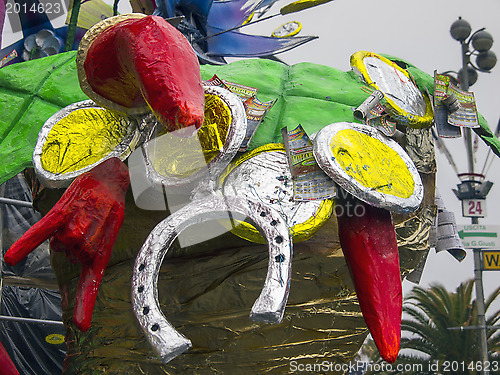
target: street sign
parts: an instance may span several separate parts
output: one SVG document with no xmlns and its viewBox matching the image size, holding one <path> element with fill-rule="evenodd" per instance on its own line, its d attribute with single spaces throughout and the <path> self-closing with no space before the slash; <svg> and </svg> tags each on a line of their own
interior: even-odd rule
<svg viewBox="0 0 500 375">
<path fill-rule="evenodd" d="M 494 251 L 482 251 L 482 269 L 485 270 L 495 270 L 500 271 L 500 250 L 496 250 Z"/>
<path fill-rule="evenodd" d="M 486 217 L 486 203 L 485 199 L 462 199 L 462 215 L 465 217 L 475 217 L 482 218 Z"/>
<path fill-rule="evenodd" d="M 457 225 L 458 232 L 459 236 L 462 240 L 464 247 L 470 249 L 500 248 L 500 241 L 498 233 L 500 232 L 500 226 L 496 225 L 490 225 L 473 224 L 469 225 Z"/>
</svg>

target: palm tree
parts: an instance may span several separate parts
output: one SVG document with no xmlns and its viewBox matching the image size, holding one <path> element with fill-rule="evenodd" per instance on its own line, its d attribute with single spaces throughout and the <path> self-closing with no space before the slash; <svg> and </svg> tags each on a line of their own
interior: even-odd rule
<svg viewBox="0 0 500 375">
<path fill-rule="evenodd" d="M 476 301 L 472 299 L 474 280 L 469 280 L 459 285 L 454 293 L 448 292 L 442 285 L 434 284 L 428 289 L 415 287 L 408 298 L 406 298 L 403 310 L 410 319 L 402 319 L 402 331 L 408 333 L 401 339 L 401 349 L 411 349 L 413 354 L 400 354 L 392 369 L 396 368 L 398 364 L 421 364 L 423 367 L 415 367 L 416 371 L 410 371 L 411 366 L 405 367 L 405 371 L 393 371 L 384 373 L 397 374 L 401 373 L 408 374 L 436 374 L 436 368 L 429 368 L 430 363 L 441 366 L 442 371 L 444 363 L 455 363 L 459 365 L 449 369 L 449 374 L 476 374 L 475 369 L 468 368 L 468 364 L 479 360 L 478 331 L 474 329 L 468 329 L 458 330 L 449 328 L 473 326 L 478 326 Z M 489 356 L 490 360 L 500 361 L 500 333 L 490 329 L 487 333 Z M 500 310 L 487 317 L 486 326 L 498 325 L 500 321 Z M 500 294 L 500 286 L 485 301 L 485 312 Z M 490 374 L 499 374 L 500 372 L 490 370 Z"/>
</svg>

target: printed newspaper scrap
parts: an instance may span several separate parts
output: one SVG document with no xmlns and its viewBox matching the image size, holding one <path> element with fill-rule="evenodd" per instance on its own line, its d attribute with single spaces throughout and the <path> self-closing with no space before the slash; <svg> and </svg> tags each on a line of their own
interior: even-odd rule
<svg viewBox="0 0 500 375">
<path fill-rule="evenodd" d="M 458 138 L 462 136 L 461 128 L 453 125 L 448 122 L 448 118 L 449 110 L 443 102 L 447 97 L 447 89 L 450 83 L 450 77 L 446 75 L 438 74 L 435 70 L 434 75 L 434 94 L 433 98 L 434 108 L 434 121 L 436 125 L 437 134 L 442 138 Z"/>
<path fill-rule="evenodd" d="M 247 120 L 247 127 L 244 139 L 239 149 L 240 153 L 246 151 L 258 127 L 268 112 L 272 107 L 276 101 L 276 100 L 265 102 L 260 101 L 256 96 L 258 89 L 227 81 L 220 78 L 215 74 L 211 79 L 204 81 L 204 85 L 217 86 L 222 87 L 234 93 L 243 103 L 245 109 Z"/>
<path fill-rule="evenodd" d="M 455 96 L 461 104 L 461 108 L 457 111 L 449 114 L 448 118 L 448 122 L 454 125 L 472 128 L 476 128 L 480 127 L 478 117 L 475 99 L 473 92 L 466 92 L 458 88 L 450 83 L 450 86 L 448 88 L 448 95 L 454 94 Z"/>
<path fill-rule="evenodd" d="M 282 127 L 282 134 L 292 176 L 294 193 L 292 198 L 296 201 L 304 201 L 319 200 L 337 197 L 337 187 L 333 180 L 320 168 L 315 159 L 313 153 L 313 144 L 300 124 L 294 129 L 288 132 L 287 127 Z"/>
<path fill-rule="evenodd" d="M 247 99 L 244 103 L 246 113 L 247 121 L 247 127 L 245 136 L 243 141 L 238 151 L 246 151 L 249 145 L 249 144 L 262 120 L 275 103 L 277 99 L 267 102 L 262 102 L 255 96 Z"/>
<path fill-rule="evenodd" d="M 439 116 L 436 116 L 437 123 L 442 125 L 444 117 L 447 115 L 447 123 L 453 126 L 476 128 L 480 126 L 479 124 L 476 104 L 473 92 L 467 92 L 460 89 L 452 83 L 449 76 L 442 74 L 438 74 L 435 70 L 434 75 L 434 105 Z"/>
<path fill-rule="evenodd" d="M 17 51 L 14 49 L 0 61 L 0 68 L 2 67 L 17 57 L 18 55 Z"/>
</svg>

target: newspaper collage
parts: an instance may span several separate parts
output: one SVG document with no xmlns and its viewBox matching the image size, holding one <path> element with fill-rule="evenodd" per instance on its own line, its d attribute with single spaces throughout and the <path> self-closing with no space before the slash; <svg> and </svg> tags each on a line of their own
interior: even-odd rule
<svg viewBox="0 0 500 375">
<path fill-rule="evenodd" d="M 438 74 L 435 70 L 434 75 L 434 109 L 436 126 L 439 136 L 446 138 L 456 138 L 462 136 L 461 127 L 474 128 L 479 127 L 478 116 L 475 99 L 473 92 L 467 92 L 460 89 L 451 82 L 450 76 L 443 74 Z"/>
<path fill-rule="evenodd" d="M 293 199 L 297 201 L 305 201 L 318 200 L 337 197 L 337 187 L 333 180 L 320 168 L 315 159 L 313 153 L 313 144 L 300 124 L 294 129 L 288 132 L 287 127 L 282 127 L 282 134 L 285 147 L 288 156 L 293 182 L 293 191 L 294 189 Z"/>
<path fill-rule="evenodd" d="M 271 101 L 265 102 L 260 101 L 257 97 L 258 88 L 250 87 L 220 79 L 216 74 L 210 79 L 203 82 L 205 85 L 222 87 L 229 90 L 239 97 L 243 104 L 245 109 L 247 120 L 247 130 L 243 141 L 239 149 L 240 153 L 246 151 L 258 127 L 266 115 L 273 106 L 277 99 Z"/>
</svg>

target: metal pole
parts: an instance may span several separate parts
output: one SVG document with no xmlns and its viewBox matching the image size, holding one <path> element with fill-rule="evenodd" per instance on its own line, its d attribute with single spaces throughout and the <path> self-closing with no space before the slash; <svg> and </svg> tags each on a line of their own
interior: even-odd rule
<svg viewBox="0 0 500 375">
<path fill-rule="evenodd" d="M 462 73 L 460 79 L 460 87 L 463 91 L 467 92 L 469 89 L 468 68 L 469 58 L 468 54 L 469 50 L 468 44 L 464 41 L 461 42 L 462 60 Z M 468 159 L 468 165 L 469 173 L 474 173 L 474 164 L 473 151 L 471 130 L 468 126 L 465 130 L 465 140 Z"/>
<path fill-rule="evenodd" d="M 485 309 L 481 264 L 481 249 L 477 249 L 473 249 L 474 257 L 474 269 L 475 281 L 476 297 L 479 332 L 479 342 L 480 360 L 483 365 L 480 374 L 489 375 L 489 369 L 485 369 L 485 365 L 488 361 L 487 328 L 486 330 Z M 462 74 L 460 78 L 460 86 L 462 90 L 467 92 L 469 88 L 468 71 L 469 57 L 468 53 L 469 49 L 468 43 L 461 41 L 462 61 Z M 471 128 L 465 128 L 465 140 L 467 152 L 469 173 L 474 173 L 474 163 Z M 472 224 L 478 224 L 478 218 L 474 216 L 471 220 Z"/>
<path fill-rule="evenodd" d="M 17 317 L 0 315 L 0 320 L 19 322 L 24 323 L 45 324 L 51 325 L 64 326 L 64 323 L 61 321 L 57 321 L 31 318 Z"/>
<path fill-rule="evenodd" d="M 18 200 L 14 199 L 7 198 L 3 197 L 0 197 L 0 203 L 3 204 L 10 205 L 27 207 L 32 208 L 33 206 L 31 202 Z"/>
<path fill-rule="evenodd" d="M 474 249 L 474 265 L 475 283 L 477 307 L 478 320 L 479 332 L 479 338 L 480 360 L 483 364 L 483 369 L 482 374 L 489 375 L 489 370 L 485 369 L 485 365 L 488 361 L 487 327 L 486 326 L 485 312 L 484 297 L 483 285 L 482 281 L 481 258 L 481 249 Z M 477 218 L 473 218 L 473 223 L 478 221 Z"/>
</svg>

